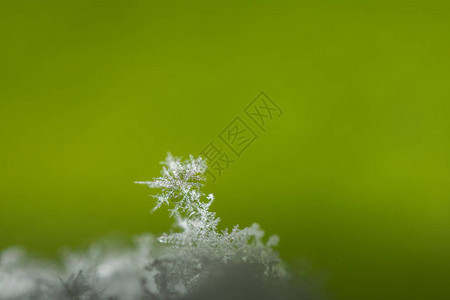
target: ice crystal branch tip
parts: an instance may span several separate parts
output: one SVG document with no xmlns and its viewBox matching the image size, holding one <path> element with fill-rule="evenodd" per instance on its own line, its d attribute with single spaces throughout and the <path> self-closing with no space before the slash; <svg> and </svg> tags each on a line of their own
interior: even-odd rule
<svg viewBox="0 0 450 300">
<path fill-rule="evenodd" d="M 182 160 L 181 158 L 173 156 L 169 153 L 162 164 L 164 165 L 160 177 L 155 178 L 151 181 L 138 181 L 135 183 L 147 185 L 150 188 L 157 188 L 161 189 L 161 193 L 152 196 L 157 199 L 153 212 L 164 204 L 167 205 L 174 204 L 174 208 L 170 209 L 171 216 L 175 215 L 179 216 L 183 213 L 193 214 L 199 208 L 201 199 L 204 195 L 201 191 L 205 177 L 205 173 L 207 168 L 205 162 L 201 157 L 195 158 L 191 155 L 188 160 Z"/>
</svg>

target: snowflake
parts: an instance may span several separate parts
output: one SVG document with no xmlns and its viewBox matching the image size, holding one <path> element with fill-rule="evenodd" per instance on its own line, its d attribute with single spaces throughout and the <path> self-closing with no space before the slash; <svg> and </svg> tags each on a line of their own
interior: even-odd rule
<svg viewBox="0 0 450 300">
<path fill-rule="evenodd" d="M 208 257 L 222 262 L 237 261 L 261 263 L 266 267 L 266 274 L 272 274 L 275 266 L 279 263 L 278 254 L 271 249 L 278 244 L 279 238 L 275 236 L 270 237 L 267 243 L 263 242 L 264 231 L 255 223 L 249 227 L 240 230 L 238 224 L 230 231 L 226 229 L 219 232 L 218 227 L 220 220 L 215 213 L 210 211 L 210 207 L 215 198 L 212 193 L 205 195 L 202 190 L 207 168 L 205 161 L 200 157 L 196 158 L 191 155 L 187 160 L 172 156 L 169 152 L 165 162 L 161 162 L 164 166 L 160 177 L 156 178 L 151 181 L 138 181 L 137 184 L 144 184 L 151 188 L 160 188 L 161 192 L 154 196 L 157 200 L 153 211 L 164 205 L 169 205 L 170 216 L 175 218 L 182 231 L 169 234 L 164 234 L 158 239 L 162 243 L 170 244 L 176 248 L 183 248 L 185 252 L 195 256 Z"/>
</svg>

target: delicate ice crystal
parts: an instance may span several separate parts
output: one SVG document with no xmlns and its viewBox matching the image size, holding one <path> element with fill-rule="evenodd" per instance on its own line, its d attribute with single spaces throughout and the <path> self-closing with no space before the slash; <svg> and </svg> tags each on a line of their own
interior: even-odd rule
<svg viewBox="0 0 450 300">
<path fill-rule="evenodd" d="M 210 208 L 215 198 L 213 194 L 204 194 L 202 190 L 205 177 L 206 165 L 203 159 L 191 156 L 186 161 L 168 154 L 161 175 L 151 181 L 137 182 L 152 188 L 162 189 L 155 197 L 157 202 L 153 210 L 165 205 L 169 206 L 170 215 L 182 231 L 163 235 L 156 239 L 151 235 L 145 234 L 137 237 L 133 247 L 119 249 L 107 243 L 100 242 L 93 245 L 85 252 L 66 252 L 63 256 L 62 263 L 58 265 L 53 263 L 29 259 L 21 248 L 9 248 L 0 253 L 0 299 L 16 300 L 21 299 L 106 299 L 213 299 L 212 293 L 218 293 L 210 286 L 232 284 L 234 293 L 243 292 L 233 296 L 232 299 L 249 299 L 244 292 L 249 288 L 246 279 L 252 285 L 262 287 L 258 289 L 251 288 L 254 299 L 272 299 L 277 287 L 270 285 L 270 289 L 264 282 L 272 282 L 284 274 L 277 253 L 271 248 L 277 245 L 279 238 L 275 236 L 270 237 L 266 243 L 263 242 L 264 231 L 256 223 L 240 230 L 237 224 L 232 230 L 217 230 L 220 220 Z M 237 287 L 236 278 L 244 277 Z"/>
<path fill-rule="evenodd" d="M 197 260 L 201 257 L 224 263 L 235 262 L 249 262 L 262 264 L 265 268 L 265 275 L 271 276 L 280 271 L 278 255 L 271 249 L 278 244 L 279 237 L 275 236 L 270 237 L 267 243 L 263 242 L 264 231 L 256 223 L 249 227 L 241 229 L 237 225 L 231 230 L 218 231 L 217 227 L 220 221 L 214 212 L 210 212 L 210 207 L 215 198 L 213 194 L 205 195 L 202 190 L 205 177 L 206 165 L 203 159 L 191 156 L 186 160 L 172 156 L 169 152 L 160 176 L 151 181 L 137 182 L 146 185 L 151 188 L 160 188 L 161 192 L 155 196 L 157 202 L 154 209 L 158 209 L 164 204 L 172 206 L 169 210 L 184 231 L 170 234 L 164 234 L 159 238 L 160 242 L 169 244 L 182 250 L 184 255 L 191 260 Z M 200 274 L 192 274 L 196 276 Z"/>
</svg>

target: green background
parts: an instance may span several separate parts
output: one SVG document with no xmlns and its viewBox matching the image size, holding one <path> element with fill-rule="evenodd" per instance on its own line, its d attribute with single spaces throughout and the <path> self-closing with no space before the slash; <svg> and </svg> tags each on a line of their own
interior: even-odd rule
<svg viewBox="0 0 450 300">
<path fill-rule="evenodd" d="M 450 6 L 444 1 L 249 1 L 1 1 L 0 5 L 0 249 L 20 243 L 33 253 L 49 257 L 56 256 L 61 246 L 78 247 L 113 231 L 135 234 L 147 231 L 158 233 L 168 230 L 171 223 L 165 211 L 149 214 L 154 202 L 146 188 L 132 183 L 157 176 L 167 151 L 184 156 L 197 153 L 219 134 L 235 116 L 242 116 L 244 107 L 261 91 L 265 91 L 285 112 L 270 123 L 266 132 L 256 131 L 261 137 L 215 182 L 206 187 L 217 196 L 213 209 L 221 216 L 223 226 L 259 224 L 268 232 L 281 235 L 280 254 L 288 261 L 303 266 L 306 271 L 324 280 L 331 295 L 337 300 L 382 299 L 448 299 L 450 276 L 450 84 Z"/>
</svg>

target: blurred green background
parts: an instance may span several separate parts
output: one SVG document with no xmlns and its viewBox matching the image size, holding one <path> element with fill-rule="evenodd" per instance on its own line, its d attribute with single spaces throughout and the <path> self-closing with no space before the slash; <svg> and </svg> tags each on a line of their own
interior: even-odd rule
<svg viewBox="0 0 450 300">
<path fill-rule="evenodd" d="M 177 155 L 198 154 L 263 89 L 284 110 L 283 116 L 271 122 L 267 132 L 257 131 L 260 137 L 217 182 L 207 184 L 207 190 L 217 195 L 213 208 L 222 219 L 223 226 L 259 224 L 268 232 L 281 235 L 280 253 L 288 262 L 308 261 L 308 271 L 324 279 L 331 295 L 337 300 L 382 299 L 448 299 L 450 278 L 450 99 L 450 5 L 443 1 L 87 1 L 0 1 L 0 249 L 19 243 L 36 254 L 53 258 L 61 246 L 77 247 L 113 231 L 135 234 L 147 231 L 158 233 L 169 230 L 171 222 L 163 210 L 150 214 L 153 201 L 147 188 L 133 184 L 134 180 L 146 180 L 159 175 L 160 165 L 168 150 Z"/>
</svg>

